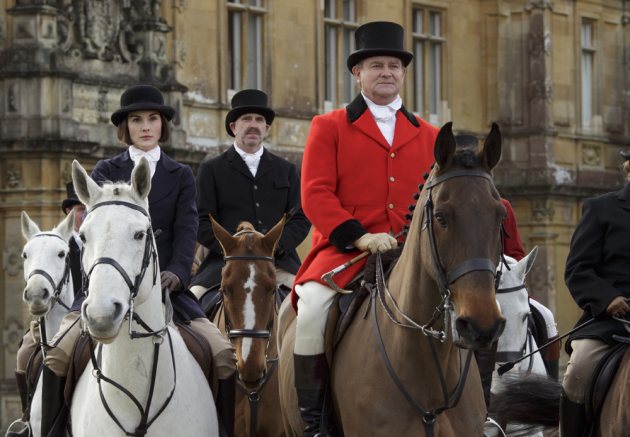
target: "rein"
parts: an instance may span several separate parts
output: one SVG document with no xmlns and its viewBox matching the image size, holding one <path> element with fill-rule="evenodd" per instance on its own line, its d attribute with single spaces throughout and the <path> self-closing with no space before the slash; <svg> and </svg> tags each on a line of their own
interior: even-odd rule
<svg viewBox="0 0 630 437">
<path fill-rule="evenodd" d="M 428 193 L 423 209 L 422 230 L 427 230 L 433 263 L 438 276 L 437 283 L 442 300 L 436 307 L 430 320 L 425 324 L 418 323 L 402 311 L 387 286 L 382 261 L 381 254 L 377 252 L 376 265 L 376 286 L 370 290 L 370 302 L 373 333 L 383 361 L 393 382 L 404 397 L 422 419 L 427 437 L 433 437 L 436 419 L 441 413 L 457 405 L 463 391 L 472 359 L 472 350 L 468 350 L 463 368 L 460 365 L 460 375 L 456 386 L 449 396 L 448 389 L 444 372 L 440 363 L 435 341 L 445 342 L 447 338 L 447 326 L 454 309 L 450 300 L 451 292 L 449 286 L 459 278 L 473 271 L 489 271 L 495 276 L 495 289 L 498 282 L 498 275 L 495 262 L 487 258 L 474 258 L 464 261 L 447 271 L 441 262 L 433 229 L 433 212 L 432 189 L 444 181 L 457 177 L 481 177 L 493 183 L 491 176 L 487 172 L 475 170 L 459 170 L 436 177 L 425 184 Z M 420 405 L 407 390 L 395 371 L 385 348 L 376 311 L 378 301 L 389 318 L 396 326 L 419 330 L 426 337 L 430 344 L 434 363 L 436 367 L 444 400 L 442 406 L 432 409 L 427 409 Z M 431 328 L 442 313 L 444 317 L 444 329 L 439 331 Z M 396 313 L 404 319 L 407 323 L 397 321 L 393 310 L 388 306 L 386 296 L 391 301 Z"/>
<path fill-rule="evenodd" d="M 99 387 L 99 394 L 103 405 L 107 413 L 117 425 L 128 437 L 142 437 L 147 434 L 148 429 L 168 406 L 174 394 L 177 380 L 176 363 L 171 335 L 168 329 L 168 322 L 165 314 L 165 326 L 158 330 L 152 330 L 134 310 L 134 301 L 149 265 L 153 261 L 153 288 L 157 283 L 157 252 L 149 215 L 145 209 L 132 203 L 123 201 L 105 201 L 91 207 L 90 212 L 102 206 L 124 206 L 139 212 L 149 219 L 149 225 L 146 231 L 144 252 L 140 271 L 132 282 L 129 276 L 122 266 L 114 258 L 105 257 L 97 258 L 84 277 L 84 289 L 88 290 L 90 277 L 95 267 L 100 264 L 106 264 L 115 268 L 124 280 L 130 290 L 129 307 L 126 317 L 129 323 L 129 335 L 131 339 L 145 338 L 152 337 L 153 346 L 153 362 L 148 396 L 146 406 L 143 407 L 139 400 L 127 389 L 115 381 L 104 375 L 101 370 L 102 344 L 98 347 L 98 357 L 95 353 L 93 343 L 89 340 L 90 357 L 93 367 L 93 375 L 96 379 Z M 153 398 L 156 380 L 160 349 L 166 334 L 168 338 L 173 372 L 173 386 L 167 398 L 151 420 L 148 416 Z M 140 423 L 133 432 L 126 431 L 120 421 L 114 414 L 106 400 L 102 388 L 101 380 L 108 383 L 127 396 L 138 409 L 141 417 Z M 141 326 L 146 332 L 139 332 L 132 329 L 133 321 Z"/>
<path fill-rule="evenodd" d="M 45 325 L 46 316 L 53 308 L 57 303 L 70 312 L 70 307 L 63 302 L 59 297 L 63 287 L 69 283 L 70 275 L 70 251 L 68 250 L 65 259 L 65 265 L 63 274 L 59 282 L 56 285 L 50 274 L 44 270 L 40 269 L 34 269 L 28 276 L 27 281 L 36 275 L 42 275 L 50 284 L 52 286 L 53 292 L 51 299 L 52 304 L 48 312 L 39 318 L 40 346 L 43 355 L 45 358 L 47 350 L 51 347 L 47 341 L 47 333 Z M 34 236 L 33 238 L 44 236 L 50 236 L 58 238 L 66 243 L 68 242 L 60 236 L 54 233 L 41 233 Z"/>
<path fill-rule="evenodd" d="M 256 437 L 256 431 L 258 420 L 258 406 L 261 398 L 260 394 L 272 376 L 277 366 L 278 358 L 268 358 L 268 351 L 273 329 L 273 317 L 269 322 L 267 329 L 262 330 L 242 328 L 243 329 L 231 329 L 225 308 L 225 304 L 223 304 L 225 321 L 226 335 L 230 341 L 234 338 L 250 338 L 267 339 L 265 347 L 265 356 L 266 362 L 269 366 L 269 369 L 253 390 L 247 387 L 237 371 L 237 379 L 238 387 L 247 395 L 250 412 L 250 422 L 249 437 Z M 263 261 L 274 262 L 274 256 L 256 255 L 232 255 L 230 256 L 224 256 L 224 261 Z M 235 234 L 234 236 L 245 234 L 260 234 L 256 231 L 243 230 Z M 279 305 L 275 305 L 274 315 L 277 315 Z M 279 297 L 277 288 L 275 295 Z"/>
</svg>

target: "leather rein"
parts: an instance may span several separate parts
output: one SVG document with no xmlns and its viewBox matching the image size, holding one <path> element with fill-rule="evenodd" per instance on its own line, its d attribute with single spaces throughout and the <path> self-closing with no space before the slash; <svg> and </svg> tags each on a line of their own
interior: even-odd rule
<svg viewBox="0 0 630 437">
<path fill-rule="evenodd" d="M 237 379 L 238 387 L 247 395 L 250 411 L 250 422 L 249 437 L 256 437 L 256 431 L 258 420 L 258 406 L 261 398 L 260 394 L 263 389 L 271 378 L 277 366 L 278 361 L 278 357 L 273 358 L 269 358 L 268 351 L 273 329 L 273 317 L 269 322 L 267 328 L 263 330 L 242 328 L 243 329 L 232 329 L 224 307 L 226 335 L 230 341 L 234 338 L 250 338 L 267 339 L 265 347 L 265 357 L 269 369 L 253 390 L 247 387 L 237 371 Z M 274 262 L 274 256 L 256 255 L 232 255 L 223 257 L 224 261 L 261 261 Z M 238 236 L 244 234 L 261 234 L 257 231 L 243 230 L 233 235 Z M 274 315 L 277 315 L 278 307 L 276 303 Z M 275 295 L 279 296 L 277 289 Z"/>
<path fill-rule="evenodd" d="M 429 322 L 422 324 L 415 321 L 401 310 L 387 286 L 381 255 L 377 252 L 376 263 L 376 287 L 370 287 L 370 309 L 373 331 L 381 356 L 390 377 L 405 399 L 421 417 L 427 437 L 433 437 L 436 420 L 441 413 L 457 405 L 464 388 L 472 357 L 472 350 L 468 350 L 463 367 L 460 366 L 460 375 L 456 386 L 450 396 L 445 375 L 441 365 L 435 342 L 445 343 L 448 335 L 449 318 L 453 318 L 454 308 L 451 301 L 450 285 L 459 278 L 473 271 L 490 271 L 495 277 L 495 290 L 497 286 L 500 274 L 496 272 L 496 263 L 487 258 L 474 258 L 464 261 L 447 271 L 441 262 L 433 229 L 433 210 L 432 189 L 443 182 L 456 177 L 481 177 L 493 184 L 491 176 L 486 171 L 472 170 L 457 170 L 434 178 L 426 183 L 424 188 L 429 191 L 423 206 L 422 231 L 427 230 L 432 259 L 437 275 L 437 283 L 442 301 L 437 305 Z M 428 409 L 419 404 L 407 390 L 395 371 L 385 348 L 376 311 L 378 301 L 391 322 L 400 327 L 418 330 L 427 338 L 431 347 L 433 361 L 437 370 L 444 401 L 442 406 L 432 409 Z M 444 318 L 444 328 L 438 331 L 432 327 L 443 314 Z M 387 302 L 387 298 L 392 302 L 393 310 Z M 404 322 L 398 321 L 397 315 L 403 318 Z"/>
<path fill-rule="evenodd" d="M 113 258 L 105 257 L 97 258 L 83 278 L 83 288 L 87 294 L 89 281 L 95 267 L 100 264 L 105 264 L 114 267 L 124 280 L 130 290 L 129 303 L 129 309 L 126 315 L 129 323 L 129 335 L 131 339 L 145 338 L 152 337 L 153 346 L 153 362 L 148 396 L 145 406 L 127 389 L 120 384 L 104 375 L 101 370 L 102 344 L 98 344 L 98 351 L 96 354 L 92 339 L 88 341 L 91 361 L 93 366 L 93 375 L 98 382 L 101 401 L 107 413 L 126 436 L 135 437 L 142 437 L 146 435 L 149 428 L 167 407 L 173 397 L 177 380 L 176 363 L 172 339 L 168 327 L 169 320 L 165 314 L 165 323 L 163 328 L 155 330 L 148 326 L 134 310 L 134 302 L 149 265 L 153 261 L 153 286 L 157 285 L 157 254 L 149 215 L 145 209 L 132 203 L 123 201 L 106 201 L 93 205 L 88 212 L 104 206 L 124 206 L 139 212 L 149 219 L 149 225 L 146 231 L 144 253 L 141 265 L 141 269 L 132 282 L 124 268 Z M 160 348 L 165 336 L 168 338 L 171 360 L 173 368 L 173 386 L 167 398 L 152 418 L 148 416 L 153 398 L 157 375 Z M 125 430 L 119 419 L 115 416 L 104 396 L 101 381 L 108 383 L 127 396 L 137 408 L 141 417 L 140 422 L 133 433 Z M 139 332 L 132 329 L 132 322 L 139 324 L 146 332 Z M 84 334 L 89 336 L 88 331 L 84 330 Z"/>
<path fill-rule="evenodd" d="M 70 273 L 70 250 L 68 251 L 65 258 L 65 264 L 64 271 L 61 278 L 56 285 L 51 275 L 47 271 L 40 269 L 34 269 L 28 276 L 27 281 L 31 279 L 34 275 L 41 275 L 49 282 L 53 289 L 53 293 L 51 298 L 52 304 L 47 313 L 39 318 L 40 346 L 43 355 L 45 358 L 47 350 L 52 347 L 47 341 L 47 334 L 45 324 L 46 317 L 56 304 L 60 305 L 68 311 L 70 311 L 70 307 L 65 304 L 59 297 L 63 287 L 69 283 Z M 33 238 L 46 236 L 50 236 L 58 238 L 68 245 L 68 242 L 58 235 L 54 233 L 45 232 L 37 234 Z"/>
</svg>

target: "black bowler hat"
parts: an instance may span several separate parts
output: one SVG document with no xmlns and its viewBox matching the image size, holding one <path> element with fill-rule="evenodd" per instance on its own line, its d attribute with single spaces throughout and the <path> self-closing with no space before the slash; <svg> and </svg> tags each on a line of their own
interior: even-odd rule
<svg viewBox="0 0 630 437">
<path fill-rule="evenodd" d="M 271 125 L 275 117 L 275 113 L 268 105 L 268 96 L 262 91 L 255 89 L 248 89 L 237 92 L 232 98 L 231 103 L 232 110 L 227 114 L 225 122 L 226 131 L 230 136 L 234 137 L 235 135 L 230 127 L 230 123 L 234 122 L 241 116 L 245 114 L 252 113 L 263 115 L 265 118 L 267 125 Z"/>
<path fill-rule="evenodd" d="M 82 204 L 82 203 L 78 198 L 76 193 L 72 182 L 69 182 L 66 184 L 67 198 L 62 201 L 61 208 L 64 213 L 67 208 L 71 208 L 75 205 Z"/>
<path fill-rule="evenodd" d="M 350 54 L 347 60 L 347 67 L 352 73 L 352 68 L 365 58 L 376 56 L 390 56 L 399 58 L 405 67 L 410 63 L 413 58 L 413 53 L 404 50 L 404 30 L 399 24 L 391 22 L 371 22 L 358 27 L 355 32 L 355 46 L 356 50 Z"/>
<path fill-rule="evenodd" d="M 169 122 L 175 114 L 175 109 L 169 106 L 164 104 L 164 99 L 162 93 L 155 87 L 148 85 L 131 86 L 121 94 L 120 102 L 121 108 L 114 112 L 111 117 L 112 123 L 117 126 L 130 112 L 146 110 L 156 110 L 163 114 Z"/>
<path fill-rule="evenodd" d="M 625 161 L 630 161 L 630 151 L 620 151 L 619 153 Z"/>
</svg>

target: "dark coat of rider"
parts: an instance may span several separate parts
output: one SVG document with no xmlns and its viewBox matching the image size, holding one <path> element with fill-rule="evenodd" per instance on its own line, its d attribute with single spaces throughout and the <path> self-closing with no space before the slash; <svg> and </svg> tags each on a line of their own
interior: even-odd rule
<svg viewBox="0 0 630 437">
<path fill-rule="evenodd" d="M 570 292 L 583 313 L 576 325 L 582 324 L 594 316 L 597 320 L 571 335 L 565 346 L 567 353 L 571 353 L 571 340 L 579 338 L 595 338 L 613 346 L 612 334 L 627 335 L 623 325 L 606 314 L 606 309 L 613 299 L 618 296 L 630 297 L 630 242 L 630 182 L 623 189 L 585 200 L 583 208 L 583 216 L 573 235 L 566 266 L 565 279 Z"/>
</svg>

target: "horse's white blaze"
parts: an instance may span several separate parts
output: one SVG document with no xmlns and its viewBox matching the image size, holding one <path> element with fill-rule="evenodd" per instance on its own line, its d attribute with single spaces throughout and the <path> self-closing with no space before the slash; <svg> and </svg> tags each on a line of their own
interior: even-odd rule
<svg viewBox="0 0 630 437">
<path fill-rule="evenodd" d="M 255 315 L 255 307 L 252 296 L 256 286 L 255 278 L 256 274 L 256 270 L 255 266 L 252 262 L 249 266 L 249 276 L 244 284 L 244 288 L 247 292 L 245 303 L 243 307 L 243 316 L 245 329 L 253 329 L 255 326 L 256 313 Z M 246 337 L 242 339 L 242 347 L 241 354 L 244 361 L 246 361 L 250 352 L 252 342 L 251 338 Z"/>
</svg>

